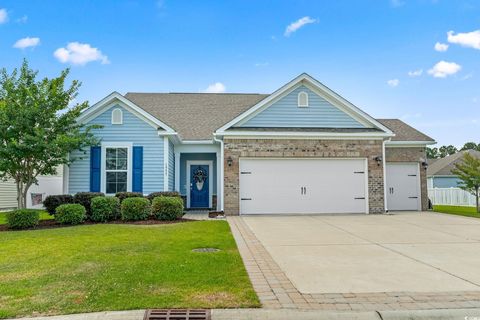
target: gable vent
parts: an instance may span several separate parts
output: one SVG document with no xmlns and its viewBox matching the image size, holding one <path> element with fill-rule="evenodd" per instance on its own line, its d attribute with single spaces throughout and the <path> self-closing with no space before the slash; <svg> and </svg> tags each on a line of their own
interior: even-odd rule
<svg viewBox="0 0 480 320">
<path fill-rule="evenodd" d="M 123 113 L 121 109 L 117 108 L 113 110 L 111 116 L 111 123 L 114 124 L 122 124 L 123 122 Z"/>
<path fill-rule="evenodd" d="M 298 93 L 298 107 L 308 107 L 309 105 L 309 97 L 307 92 L 303 91 Z"/>
</svg>

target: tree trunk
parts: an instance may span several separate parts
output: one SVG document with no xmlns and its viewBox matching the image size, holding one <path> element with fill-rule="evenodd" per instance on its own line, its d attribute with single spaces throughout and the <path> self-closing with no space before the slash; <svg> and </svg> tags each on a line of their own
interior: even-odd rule
<svg viewBox="0 0 480 320">
<path fill-rule="evenodd" d="M 17 207 L 18 209 L 22 209 L 25 208 L 24 201 L 23 188 L 23 184 L 21 181 L 17 180 L 16 179 L 17 197 Z"/>
</svg>

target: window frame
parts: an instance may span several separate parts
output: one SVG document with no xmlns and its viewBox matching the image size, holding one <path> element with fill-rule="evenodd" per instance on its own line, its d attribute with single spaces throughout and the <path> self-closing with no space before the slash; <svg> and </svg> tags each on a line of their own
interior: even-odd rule
<svg viewBox="0 0 480 320">
<path fill-rule="evenodd" d="M 101 147 L 101 192 L 107 194 L 106 190 L 107 172 L 123 172 L 126 170 L 106 170 L 106 150 L 110 148 L 126 148 L 127 150 L 127 192 L 131 192 L 132 188 L 133 156 L 133 143 L 129 142 L 102 142 Z M 108 193 L 108 195 L 113 195 L 112 193 Z"/>
<path fill-rule="evenodd" d="M 302 108 L 309 107 L 309 97 L 308 92 L 304 91 L 300 91 L 297 96 L 297 106 Z M 300 99 L 301 95 L 305 95 L 306 99 L 306 104 L 302 104 L 300 103 Z"/>
<path fill-rule="evenodd" d="M 123 111 L 122 109 L 117 107 L 118 108 L 114 108 L 111 113 L 111 124 L 114 125 L 122 125 L 123 123 Z M 120 120 L 119 122 L 115 122 L 114 119 L 114 114 L 115 112 L 119 112 L 120 116 Z"/>
</svg>

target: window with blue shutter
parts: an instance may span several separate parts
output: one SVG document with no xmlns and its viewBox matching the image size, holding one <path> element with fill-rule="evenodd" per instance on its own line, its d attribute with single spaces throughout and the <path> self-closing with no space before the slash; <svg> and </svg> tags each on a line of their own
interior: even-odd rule
<svg viewBox="0 0 480 320">
<path fill-rule="evenodd" d="M 93 146 L 95 147 L 91 147 L 90 156 L 90 191 L 93 192 L 100 192 L 101 178 L 101 147 L 99 146 Z"/>
<path fill-rule="evenodd" d="M 143 192 L 143 147 L 141 146 L 134 146 L 133 149 L 133 161 L 132 165 L 133 169 L 132 178 L 132 191 L 135 192 Z"/>
</svg>

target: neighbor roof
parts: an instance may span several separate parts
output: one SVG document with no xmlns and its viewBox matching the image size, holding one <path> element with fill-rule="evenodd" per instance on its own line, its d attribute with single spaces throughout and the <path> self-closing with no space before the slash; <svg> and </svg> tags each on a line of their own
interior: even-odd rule
<svg viewBox="0 0 480 320">
<path fill-rule="evenodd" d="M 269 96 L 268 94 L 219 93 L 127 93 L 125 97 L 141 108 L 177 131 L 183 140 L 211 140 L 215 131 L 259 102 Z M 391 139 L 395 141 L 433 141 L 433 139 L 397 119 L 376 119 L 383 125 L 387 127 L 397 135 Z M 307 131 L 310 128 L 303 128 L 295 129 L 290 130 Z M 290 131 L 283 127 L 281 131 Z M 323 131 L 317 128 L 311 130 Z M 263 130 L 259 129 L 248 128 L 252 130 Z M 275 131 L 274 127 L 268 130 Z"/>
<path fill-rule="evenodd" d="M 455 175 L 450 171 L 455 168 L 455 164 L 462 160 L 463 154 L 468 153 L 473 156 L 480 158 L 480 152 L 475 150 L 464 150 L 448 156 L 437 160 L 428 166 L 427 171 L 427 176 L 444 176 Z"/>
</svg>

